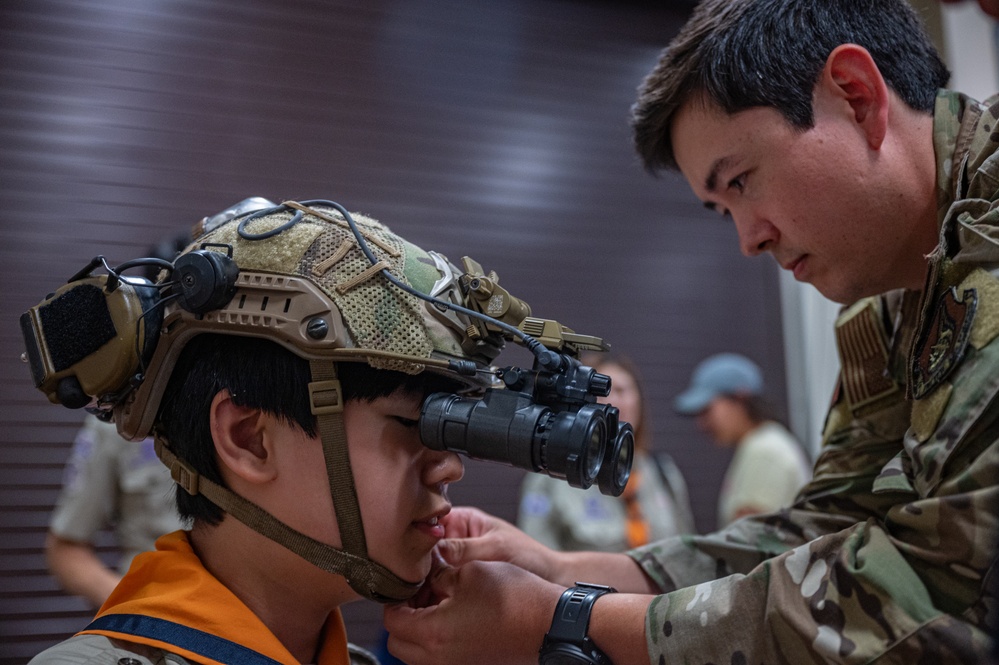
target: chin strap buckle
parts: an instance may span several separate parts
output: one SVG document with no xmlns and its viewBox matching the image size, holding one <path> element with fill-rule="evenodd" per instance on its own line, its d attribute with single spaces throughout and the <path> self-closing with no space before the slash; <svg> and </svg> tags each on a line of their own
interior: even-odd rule
<svg viewBox="0 0 999 665">
<path fill-rule="evenodd" d="M 312 414 L 317 416 L 342 413 L 344 405 L 342 389 L 338 379 L 315 381 L 308 383 L 310 406 Z"/>
</svg>

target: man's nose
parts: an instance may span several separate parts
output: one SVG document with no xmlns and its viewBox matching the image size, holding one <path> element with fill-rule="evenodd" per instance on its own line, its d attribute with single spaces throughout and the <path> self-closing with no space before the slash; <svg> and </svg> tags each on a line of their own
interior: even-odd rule
<svg viewBox="0 0 999 665">
<path fill-rule="evenodd" d="M 746 211 L 738 214 L 733 213 L 733 217 L 740 240 L 740 249 L 745 256 L 756 256 L 764 252 L 769 251 L 779 238 L 779 231 L 766 218 L 751 211 Z"/>
</svg>

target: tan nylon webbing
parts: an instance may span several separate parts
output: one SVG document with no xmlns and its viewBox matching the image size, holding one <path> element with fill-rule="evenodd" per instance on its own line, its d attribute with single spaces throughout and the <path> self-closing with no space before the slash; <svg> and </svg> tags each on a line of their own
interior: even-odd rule
<svg viewBox="0 0 999 665">
<path fill-rule="evenodd" d="M 362 558 L 367 558 L 366 541 L 351 468 L 342 411 L 316 415 L 319 434 L 322 442 L 331 495 L 334 503 L 343 549 Z M 311 360 L 310 364 L 312 383 L 331 382 L 336 380 L 335 364 L 328 361 Z M 336 399 L 342 410 L 343 398 L 341 393 Z"/>
<path fill-rule="evenodd" d="M 199 474 L 171 451 L 166 441 L 157 435 L 155 442 L 156 455 L 169 468 L 173 478 L 183 490 L 193 495 L 201 494 L 224 511 L 250 528 L 284 547 L 325 571 L 343 576 L 354 590 L 364 597 L 379 602 L 391 602 L 405 600 L 413 596 L 421 585 L 407 582 L 376 562 L 318 541 L 288 526 L 260 507 Z"/>
</svg>

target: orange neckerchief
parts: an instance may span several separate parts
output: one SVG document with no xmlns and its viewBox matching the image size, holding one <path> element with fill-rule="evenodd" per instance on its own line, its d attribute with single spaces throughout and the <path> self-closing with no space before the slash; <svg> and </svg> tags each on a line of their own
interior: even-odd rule
<svg viewBox="0 0 999 665">
<path fill-rule="evenodd" d="M 177 531 L 157 539 L 155 551 L 139 554 L 128 572 L 99 611 L 94 623 L 80 634 L 97 634 L 164 649 L 194 662 L 206 665 L 228 665 L 241 662 L 275 662 L 284 665 L 299 665 L 297 661 L 263 623 L 248 607 L 205 569 L 192 548 L 185 531 Z M 338 609 L 330 617 L 324 629 L 323 643 L 318 658 L 318 665 L 349 665 L 346 634 L 341 615 Z M 147 635 L 149 626 L 164 627 L 152 636 Z"/>
<path fill-rule="evenodd" d="M 639 472 L 636 468 L 632 473 L 621 496 L 625 503 L 626 511 L 626 535 L 629 549 L 633 549 L 648 544 L 650 535 L 650 527 L 642 512 L 640 503 L 637 496 L 641 480 Z"/>
</svg>

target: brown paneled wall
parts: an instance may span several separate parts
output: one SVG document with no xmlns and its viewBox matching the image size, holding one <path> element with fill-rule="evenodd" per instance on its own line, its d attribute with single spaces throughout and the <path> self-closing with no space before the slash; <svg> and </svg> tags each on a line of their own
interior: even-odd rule
<svg viewBox="0 0 999 665">
<path fill-rule="evenodd" d="M 645 372 L 658 448 L 671 450 L 690 483 L 700 530 L 714 525 L 715 493 L 728 456 L 710 447 L 689 421 L 673 416 L 669 403 L 701 356 L 727 348 L 747 353 L 765 365 L 772 399 L 783 406 L 783 362 L 776 272 L 771 262 L 740 257 L 733 228 L 704 211 L 677 177 L 652 178 L 643 172 L 631 150 L 627 117 L 637 84 L 683 19 L 686 4 L 565 0 L 282 0 L 6 0 L 0 4 L 0 258 L 4 276 L 0 299 L 0 645 L 0 665 L 17 663 L 85 624 L 91 610 L 61 593 L 47 573 L 41 552 L 48 516 L 58 491 L 68 447 L 82 414 L 51 405 L 30 385 L 16 317 L 100 253 L 114 263 L 141 255 L 148 245 L 248 195 L 282 198 L 328 198 L 381 219 L 414 242 L 457 259 L 466 254 L 499 273 L 502 285 L 531 304 L 535 314 L 608 339 L 617 350 L 638 358 Z M 475 504 L 513 520 L 521 472 L 470 462 L 465 479 L 451 493 L 456 502 Z M 379 610 L 358 602 L 346 610 L 353 641 L 369 645 L 378 630 Z M 100 551 L 113 558 L 113 541 L 103 538 Z"/>
</svg>

